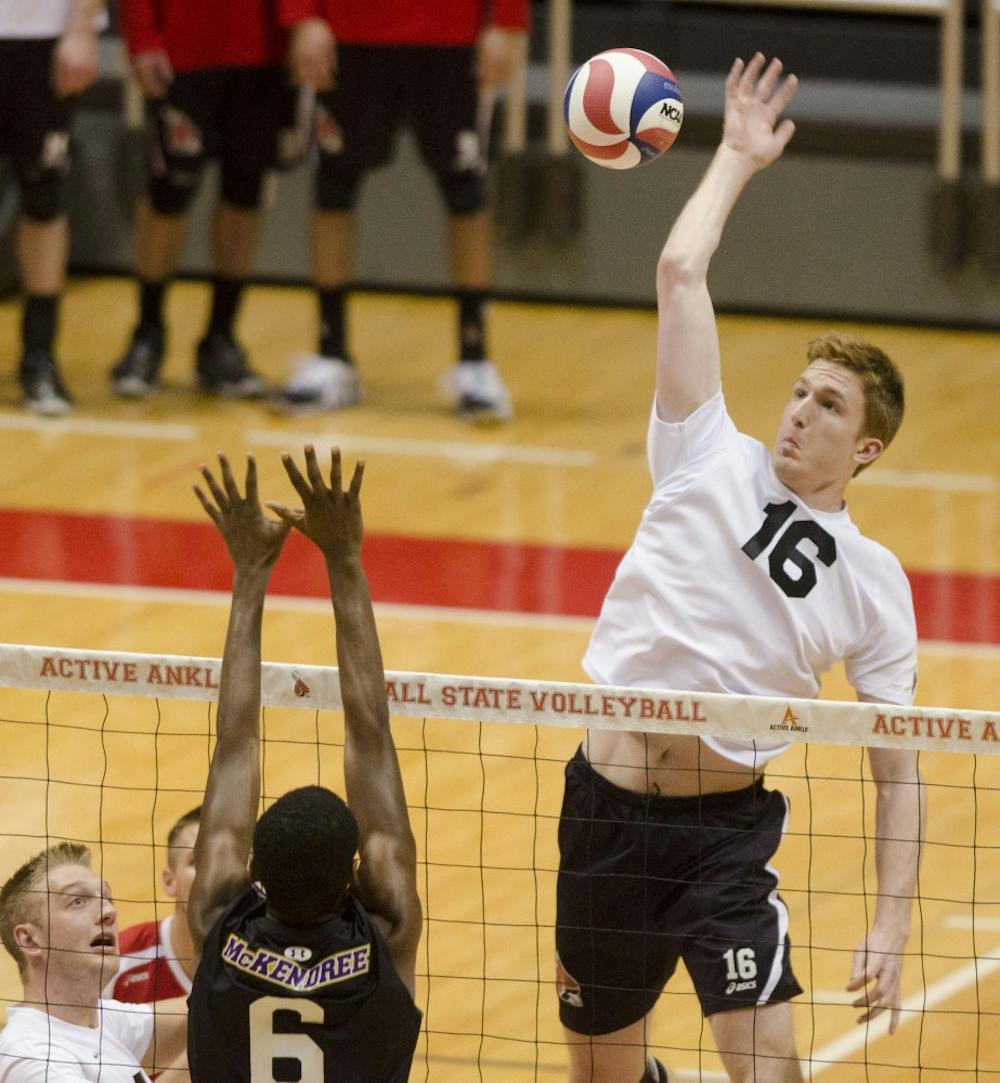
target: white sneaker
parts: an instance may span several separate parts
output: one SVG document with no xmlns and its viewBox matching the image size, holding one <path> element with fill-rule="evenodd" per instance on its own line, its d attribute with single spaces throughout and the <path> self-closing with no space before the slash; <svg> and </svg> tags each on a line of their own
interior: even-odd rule
<svg viewBox="0 0 1000 1083">
<path fill-rule="evenodd" d="M 458 416 L 473 423 L 489 423 L 509 420 L 513 413 L 510 396 L 496 368 L 490 361 L 460 361 L 442 376 L 442 388 L 451 400 Z"/>
<path fill-rule="evenodd" d="M 331 411 L 355 405 L 363 399 L 363 389 L 355 368 L 343 359 L 327 357 L 320 355 L 308 355 L 300 360 L 297 370 L 290 381 L 275 396 L 274 405 L 283 412 L 304 414 Z"/>
</svg>

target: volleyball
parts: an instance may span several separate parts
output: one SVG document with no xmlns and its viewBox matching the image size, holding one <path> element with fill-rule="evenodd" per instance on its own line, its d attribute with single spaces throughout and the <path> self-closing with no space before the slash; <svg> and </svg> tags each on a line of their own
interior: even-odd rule
<svg viewBox="0 0 1000 1083">
<path fill-rule="evenodd" d="M 606 168 L 628 169 L 659 157 L 673 144 L 683 121 L 683 99 L 674 75 L 664 63 L 648 52 L 631 48 L 614 48 L 600 53 L 585 62 L 569 80 L 564 99 L 564 114 L 570 139 L 587 159 Z"/>
</svg>

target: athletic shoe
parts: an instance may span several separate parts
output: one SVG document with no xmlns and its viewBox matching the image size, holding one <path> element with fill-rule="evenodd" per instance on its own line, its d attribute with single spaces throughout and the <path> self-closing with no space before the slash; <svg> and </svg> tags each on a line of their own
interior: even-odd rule
<svg viewBox="0 0 1000 1083">
<path fill-rule="evenodd" d="M 307 414 L 331 411 L 356 405 L 363 399 L 363 389 L 356 370 L 353 365 L 340 358 L 309 355 L 300 360 L 296 371 L 289 383 L 274 396 L 273 405 L 280 411 L 293 414 Z"/>
<path fill-rule="evenodd" d="M 512 417 L 512 406 L 509 394 L 495 366 L 490 361 L 467 361 L 459 363 L 446 372 L 442 379 L 442 388 L 451 400 L 458 416 L 473 423 L 485 423 L 505 421 Z"/>
<path fill-rule="evenodd" d="M 260 397 L 266 390 L 263 379 L 249 367 L 246 355 L 240 346 L 225 334 L 218 332 L 211 332 L 198 343 L 196 370 L 198 384 L 202 390 L 226 399 L 246 399 Z"/>
<path fill-rule="evenodd" d="M 135 329 L 125 355 L 111 371 L 111 379 L 115 392 L 123 397 L 136 398 L 144 397 L 155 391 L 165 349 L 165 337 L 163 328 L 155 326 L 144 328 L 140 326 Z"/>
<path fill-rule="evenodd" d="M 47 349 L 32 348 L 25 350 L 20 361 L 19 378 L 23 393 L 23 401 L 26 408 L 39 415 L 52 417 L 65 415 L 73 409 L 73 400 L 61 380 L 55 359 Z"/>
</svg>

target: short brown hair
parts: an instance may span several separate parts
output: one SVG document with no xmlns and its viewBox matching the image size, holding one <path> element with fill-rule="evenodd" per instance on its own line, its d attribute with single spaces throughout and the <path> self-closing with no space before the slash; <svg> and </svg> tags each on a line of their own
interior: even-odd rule
<svg viewBox="0 0 1000 1083">
<path fill-rule="evenodd" d="M 179 818 L 170 829 L 167 839 L 167 861 L 171 868 L 175 867 L 179 847 L 178 842 L 181 834 L 186 827 L 192 824 L 200 824 L 200 820 L 202 808 L 199 806 L 192 809 Z"/>
<path fill-rule="evenodd" d="M 899 429 L 904 414 L 904 389 L 903 378 L 897 367 L 881 349 L 866 341 L 832 332 L 828 332 L 808 342 L 807 355 L 809 362 L 826 361 L 841 365 L 856 374 L 861 380 L 865 407 L 862 434 L 879 439 L 886 448 Z"/>
<path fill-rule="evenodd" d="M 91 868 L 91 852 L 85 845 L 68 842 L 63 842 L 49 848 L 24 863 L 7 881 L 0 892 L 0 937 L 5 948 L 18 964 L 19 971 L 23 974 L 26 968 L 26 959 L 14 940 L 13 931 L 16 926 L 28 922 L 36 922 L 41 915 L 41 906 L 37 897 L 40 887 L 50 872 L 57 868 L 68 865 L 80 865 Z"/>
</svg>

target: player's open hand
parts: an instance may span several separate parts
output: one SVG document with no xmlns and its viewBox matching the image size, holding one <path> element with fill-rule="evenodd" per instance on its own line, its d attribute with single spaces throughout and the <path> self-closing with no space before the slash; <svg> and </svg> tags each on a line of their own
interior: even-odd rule
<svg viewBox="0 0 1000 1083">
<path fill-rule="evenodd" d="M 764 55 L 758 52 L 747 65 L 739 58 L 734 61 L 726 81 L 726 88 L 723 144 L 744 155 L 758 168 L 762 168 L 779 157 L 795 132 L 794 122 L 781 116 L 795 94 L 798 84 L 796 75 L 789 75 L 779 83 L 782 67 L 781 61 L 774 57 L 765 69 Z"/>
<path fill-rule="evenodd" d="M 901 978 L 905 939 L 893 934 L 885 934 L 875 927 L 855 950 L 850 978 L 846 989 L 851 992 L 862 990 L 862 994 L 852 1002 L 852 1007 L 864 1009 L 857 1022 L 867 1023 L 886 1011 L 890 1010 L 889 1034 L 894 1033 L 899 1023 L 901 1014 Z"/>
<path fill-rule="evenodd" d="M 329 485 L 324 481 L 314 448 L 308 445 L 305 449 L 306 476 L 303 475 L 290 455 L 283 455 L 283 462 L 288 476 L 302 501 L 302 508 L 292 509 L 270 501 L 267 506 L 289 526 L 294 526 L 318 546 L 329 561 L 348 562 L 360 559 L 363 525 L 360 496 L 364 467 L 364 460 L 358 460 L 349 487 L 343 488 L 340 449 L 332 448 Z"/>
<path fill-rule="evenodd" d="M 253 456 L 248 454 L 245 484 L 245 494 L 241 496 L 226 456 L 220 452 L 218 456 L 221 478 L 221 485 L 206 465 L 201 465 L 200 470 L 211 499 L 195 484 L 194 491 L 206 512 L 215 524 L 224 539 L 237 571 L 269 571 L 277 559 L 290 529 L 289 522 L 271 520 L 265 516 L 258 495 L 256 465 Z"/>
</svg>

